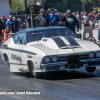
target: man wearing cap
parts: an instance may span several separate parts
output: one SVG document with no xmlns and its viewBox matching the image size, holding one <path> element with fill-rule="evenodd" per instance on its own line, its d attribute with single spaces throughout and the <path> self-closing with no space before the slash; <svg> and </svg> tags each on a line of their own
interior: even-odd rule
<svg viewBox="0 0 100 100">
<path fill-rule="evenodd" d="M 62 22 L 65 22 L 65 26 L 69 28 L 74 32 L 75 32 L 75 24 L 77 27 L 77 32 L 79 29 L 79 25 L 78 21 L 75 16 L 72 15 L 70 10 L 67 10 L 67 14 L 63 17 Z"/>
<path fill-rule="evenodd" d="M 10 15 L 8 20 L 7 20 L 6 24 L 9 30 L 13 33 L 14 31 L 15 26 L 15 22 L 12 18 L 12 15 Z"/>
<path fill-rule="evenodd" d="M 59 19 L 56 13 L 55 15 L 55 9 L 53 8 L 49 10 L 49 13 L 47 17 L 49 22 L 49 26 L 56 26 L 60 24 L 56 23 L 60 21 L 60 17 Z"/>
<path fill-rule="evenodd" d="M 44 9 L 40 9 L 40 15 L 35 18 L 36 22 L 36 26 L 39 27 L 43 27 L 47 26 L 47 19 L 45 14 L 45 10 Z"/>
<path fill-rule="evenodd" d="M 98 15 L 96 16 L 96 20 L 100 20 L 100 10 L 98 10 Z"/>
<path fill-rule="evenodd" d="M 6 27 L 6 21 L 8 20 L 6 20 L 4 15 L 2 15 L 1 20 L 3 24 L 2 30 L 3 29 L 7 28 Z"/>
</svg>

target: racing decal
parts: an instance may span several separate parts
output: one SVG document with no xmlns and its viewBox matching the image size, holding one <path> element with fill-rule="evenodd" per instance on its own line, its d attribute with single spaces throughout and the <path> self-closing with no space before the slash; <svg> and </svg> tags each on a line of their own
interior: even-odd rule
<svg viewBox="0 0 100 100">
<path fill-rule="evenodd" d="M 22 59 L 20 62 L 21 65 L 22 61 Z"/>
<path fill-rule="evenodd" d="M 19 61 L 21 61 L 21 57 L 17 56 L 18 55 L 11 54 L 11 59 Z"/>
<path fill-rule="evenodd" d="M 53 37 L 55 38 L 52 38 L 58 46 L 59 48 L 67 46 L 62 39 L 58 37 Z"/>
<path fill-rule="evenodd" d="M 32 60 L 32 56 L 30 55 L 28 55 L 27 58 L 31 58 Z"/>
<path fill-rule="evenodd" d="M 71 46 L 79 46 L 79 45 L 75 40 L 75 39 L 70 36 L 65 36 L 65 37 L 69 42 Z"/>
</svg>

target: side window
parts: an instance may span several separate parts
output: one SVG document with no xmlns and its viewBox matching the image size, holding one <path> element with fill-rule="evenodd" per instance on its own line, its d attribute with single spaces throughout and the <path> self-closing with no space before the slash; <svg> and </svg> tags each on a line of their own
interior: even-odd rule
<svg viewBox="0 0 100 100">
<path fill-rule="evenodd" d="M 16 36 L 15 34 L 13 38 L 15 43 L 16 45 L 18 41 L 19 34 L 16 34 Z"/>
<path fill-rule="evenodd" d="M 42 37 L 44 37 L 42 32 L 31 32 L 33 33 L 28 33 L 28 44 L 29 42 L 38 41 L 42 39 Z"/>
<path fill-rule="evenodd" d="M 26 44 L 26 34 L 25 33 L 21 33 L 19 34 L 20 40 L 20 44 Z"/>
<path fill-rule="evenodd" d="M 26 34 L 24 33 L 20 33 L 14 36 L 14 40 L 15 44 L 26 44 Z"/>
</svg>

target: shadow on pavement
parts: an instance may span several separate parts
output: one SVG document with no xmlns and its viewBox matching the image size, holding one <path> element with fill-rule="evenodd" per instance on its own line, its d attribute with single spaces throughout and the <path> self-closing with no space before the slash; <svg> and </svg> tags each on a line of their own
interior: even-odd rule
<svg viewBox="0 0 100 100">
<path fill-rule="evenodd" d="M 73 79 L 78 79 L 87 78 L 100 77 L 100 75 L 98 76 L 97 77 L 95 73 L 82 72 L 78 71 L 72 71 L 74 70 L 70 71 L 62 71 L 54 72 L 42 73 L 41 75 L 41 79 L 52 80 L 64 80 L 68 79 L 66 80 Z M 28 78 L 35 78 L 29 75 L 31 74 L 27 73 L 22 73 L 20 74 L 14 74 L 17 75 L 24 76 Z M 98 72 L 100 73 L 100 69 Z"/>
</svg>

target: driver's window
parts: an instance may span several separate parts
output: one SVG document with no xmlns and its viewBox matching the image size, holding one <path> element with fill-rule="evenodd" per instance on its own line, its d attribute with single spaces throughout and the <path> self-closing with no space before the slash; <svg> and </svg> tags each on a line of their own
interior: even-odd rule
<svg viewBox="0 0 100 100">
<path fill-rule="evenodd" d="M 22 45 L 26 44 L 26 34 L 24 33 L 20 33 L 14 36 L 14 40 L 15 44 L 24 44 Z"/>
<path fill-rule="evenodd" d="M 20 44 L 26 44 L 26 34 L 24 33 L 20 33 L 19 38 L 20 36 Z"/>
<path fill-rule="evenodd" d="M 16 44 L 17 44 L 19 40 L 19 34 L 15 34 L 17 35 L 14 35 L 13 39 L 14 38 L 15 45 Z"/>
</svg>

